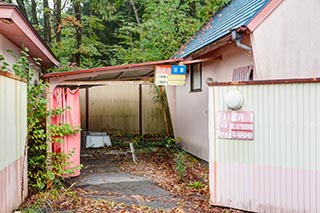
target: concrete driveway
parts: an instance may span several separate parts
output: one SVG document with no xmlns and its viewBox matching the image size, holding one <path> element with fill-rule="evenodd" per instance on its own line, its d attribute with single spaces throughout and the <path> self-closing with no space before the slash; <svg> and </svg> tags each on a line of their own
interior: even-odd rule
<svg viewBox="0 0 320 213">
<path fill-rule="evenodd" d="M 120 202 L 130 205 L 132 204 L 142 206 L 147 206 L 156 209 L 167 210 L 178 207 L 182 200 L 179 198 L 173 196 L 170 192 L 163 189 L 150 179 L 144 177 L 136 176 L 126 172 L 121 171 L 119 167 L 113 161 L 114 157 L 128 157 L 128 153 L 122 152 L 105 154 L 96 159 L 92 155 L 88 154 L 82 155 L 81 161 L 84 166 L 79 177 L 73 179 L 73 182 L 77 182 L 76 187 L 81 188 L 97 192 L 88 196 L 95 199 L 107 199 L 111 201 Z"/>
</svg>

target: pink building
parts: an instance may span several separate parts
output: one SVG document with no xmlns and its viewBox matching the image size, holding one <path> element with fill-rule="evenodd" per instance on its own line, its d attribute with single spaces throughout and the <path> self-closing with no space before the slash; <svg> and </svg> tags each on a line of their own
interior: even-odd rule
<svg viewBox="0 0 320 213">
<path fill-rule="evenodd" d="M 320 16 L 317 10 L 320 5 L 320 1 L 312 0 L 303 3 L 298 0 L 283 1 L 279 0 L 233 0 L 227 6 L 217 13 L 176 53 L 175 57 L 195 62 L 189 65 L 186 86 L 168 87 L 169 103 L 176 137 L 181 137 L 184 149 L 200 158 L 209 162 L 210 170 L 210 187 L 212 204 L 260 212 L 319 212 L 320 182 L 320 159 L 317 155 L 320 151 L 319 116 L 320 99 L 319 94 L 320 42 L 317 36 L 319 31 L 316 26 Z M 251 127 L 240 137 L 233 136 L 223 136 L 222 124 L 228 126 L 231 121 L 223 123 L 219 117 L 232 113 L 238 116 L 247 115 L 253 116 L 245 122 Z M 231 100 L 240 103 L 240 108 L 232 110 L 227 106 L 227 97 L 230 91 L 234 94 Z M 249 140 L 243 140 L 242 136 L 250 133 Z M 236 131 L 230 127 L 225 133 Z"/>
<path fill-rule="evenodd" d="M 204 160 L 208 161 L 209 157 L 208 146 L 208 98 L 208 87 L 205 81 L 230 81 L 280 79 L 315 77 L 319 75 L 319 69 L 320 43 L 317 38 L 317 21 L 320 15 L 315 8 L 319 5 L 318 1 L 314 0 L 302 5 L 298 0 L 285 1 L 277 0 L 234 0 L 224 8 L 218 12 L 176 53 L 175 57 L 198 62 L 189 67 L 186 85 L 181 87 L 168 87 L 172 112 L 175 128 L 175 135 L 181 137 L 183 141 L 183 146 L 186 150 Z M 234 31 L 234 38 L 231 31 Z"/>
<path fill-rule="evenodd" d="M 27 85 L 26 80 L 18 77 L 13 73 L 6 70 L 0 70 L 0 212 L 10 212 L 19 206 L 27 195 L 27 189 L 28 185 L 27 178 L 27 154 L 26 150 L 27 134 Z M 0 54 L 9 65 L 10 67 L 16 62 L 16 58 L 6 51 L 11 50 L 17 55 L 19 55 L 22 44 L 29 49 L 29 53 L 32 58 L 42 58 L 42 68 L 45 69 L 59 64 L 57 59 L 31 25 L 22 15 L 16 6 L 1 2 L 0 5 Z M 35 80 L 39 77 L 39 73 L 36 73 Z M 1 68 L 3 63 L 0 63 Z"/>
</svg>

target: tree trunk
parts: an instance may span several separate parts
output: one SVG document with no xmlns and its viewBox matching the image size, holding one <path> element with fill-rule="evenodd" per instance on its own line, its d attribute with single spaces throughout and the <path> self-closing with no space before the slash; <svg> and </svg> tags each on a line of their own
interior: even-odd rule
<svg viewBox="0 0 320 213">
<path fill-rule="evenodd" d="M 32 20 L 32 24 L 35 26 L 39 26 L 39 23 L 37 15 L 37 11 L 36 6 L 37 6 L 35 0 L 31 0 L 31 8 Z"/>
<path fill-rule="evenodd" d="M 54 24 L 56 24 L 55 28 L 56 40 L 57 43 L 60 43 L 61 39 L 61 29 L 59 29 L 61 22 L 61 0 L 54 0 L 55 19 L 56 23 Z"/>
<path fill-rule="evenodd" d="M 130 0 L 130 3 L 133 9 L 137 23 L 140 25 L 141 24 L 140 19 L 139 17 L 137 8 L 136 8 L 134 0 Z"/>
<path fill-rule="evenodd" d="M 74 62 L 79 66 L 81 62 L 81 55 L 79 51 L 80 46 L 81 46 L 82 39 L 82 35 L 81 18 L 81 7 L 80 3 L 76 1 L 73 5 L 74 10 L 74 14 L 76 19 L 80 24 L 75 26 L 76 30 L 75 41 L 75 51 L 76 51 L 74 55 Z"/>
<path fill-rule="evenodd" d="M 28 21 L 29 20 L 28 17 L 25 5 L 24 0 L 17 0 L 17 2 L 19 9 L 25 17 Z"/>
<path fill-rule="evenodd" d="M 50 13 L 49 9 L 50 10 L 48 2 L 48 0 L 43 0 L 43 8 L 44 6 L 43 10 L 44 24 L 44 39 L 49 45 L 49 43 L 51 39 L 51 32 L 50 17 Z"/>
</svg>

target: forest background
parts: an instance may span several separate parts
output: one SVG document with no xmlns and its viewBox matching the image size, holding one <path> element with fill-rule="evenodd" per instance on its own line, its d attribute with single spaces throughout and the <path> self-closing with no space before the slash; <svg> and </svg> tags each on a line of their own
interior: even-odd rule
<svg viewBox="0 0 320 213">
<path fill-rule="evenodd" d="M 229 0 L 108 0 L 18 0 L 14 1 L 10 0 L 5 1 L 16 4 L 24 15 L 30 22 L 57 56 L 61 63 L 60 71 L 68 70 L 75 67 L 82 68 L 88 68 L 159 60 L 170 59 L 183 43 L 197 31 L 214 13 L 229 2 Z"/>
</svg>

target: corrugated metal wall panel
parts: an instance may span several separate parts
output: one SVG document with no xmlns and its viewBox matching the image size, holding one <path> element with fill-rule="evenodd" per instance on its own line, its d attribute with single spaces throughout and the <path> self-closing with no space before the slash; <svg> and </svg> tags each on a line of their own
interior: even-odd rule
<svg viewBox="0 0 320 213">
<path fill-rule="evenodd" d="M 160 134 L 164 135 L 166 133 L 165 130 L 164 116 L 161 108 L 159 104 L 154 102 L 153 98 L 156 94 L 155 90 L 153 85 L 142 85 L 142 130 L 143 134 Z"/>
<path fill-rule="evenodd" d="M 95 87 L 89 89 L 89 121 L 85 121 L 85 91 L 84 89 L 80 92 L 82 129 L 85 129 L 85 122 L 89 122 L 89 131 L 107 131 L 108 134 L 139 134 L 139 84 L 121 84 L 119 85 L 111 85 Z M 162 114 L 159 105 L 152 100 L 153 96 L 154 96 L 153 87 L 148 85 L 142 85 L 142 134 L 165 134 L 165 128 Z"/>
<path fill-rule="evenodd" d="M 320 212 L 320 206 L 316 204 L 320 197 L 320 156 L 316 153 L 320 153 L 320 127 L 320 114 L 317 110 L 320 106 L 320 83 L 296 83 L 294 84 L 252 85 L 234 86 L 217 86 L 209 88 L 209 96 L 214 96 L 213 101 L 209 101 L 209 109 L 213 110 L 209 115 L 209 132 L 214 135 L 210 139 L 210 176 L 211 196 L 214 204 L 261 212 Z M 244 96 L 244 104 L 240 111 L 254 111 L 254 133 L 255 137 L 254 141 L 221 139 L 215 137 L 215 121 L 214 116 L 217 111 L 228 110 L 224 104 L 224 96 L 232 89 L 237 89 Z"/>
<path fill-rule="evenodd" d="M 139 109 L 138 100 L 139 95 L 139 91 L 138 85 L 109 85 L 107 86 L 90 88 L 89 93 L 89 131 L 108 131 L 108 133 L 116 134 L 121 132 L 129 134 L 139 134 L 139 122 L 138 124 Z"/>
<path fill-rule="evenodd" d="M 0 161 L 0 170 L 12 163 L 21 157 L 24 153 L 24 144 L 26 140 L 27 127 L 26 102 L 26 84 L 6 77 L 0 76 L 0 142 L 1 140 L 0 147 L 1 152 Z"/>
<path fill-rule="evenodd" d="M 80 89 L 80 105 L 81 121 L 81 127 L 82 131 L 85 131 L 86 129 L 86 94 L 85 96 L 86 92 L 86 89 Z"/>
<path fill-rule="evenodd" d="M 25 160 L 25 145 L 27 134 L 27 87 L 26 83 L 2 76 L 0 76 L 0 203 L 1 211 L 10 212 L 19 205 L 27 194 L 26 188 L 27 182 Z"/>
</svg>

